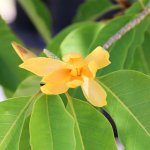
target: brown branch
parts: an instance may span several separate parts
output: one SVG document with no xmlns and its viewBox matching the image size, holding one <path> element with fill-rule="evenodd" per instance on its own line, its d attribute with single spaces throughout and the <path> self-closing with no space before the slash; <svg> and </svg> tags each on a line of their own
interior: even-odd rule
<svg viewBox="0 0 150 150">
<path fill-rule="evenodd" d="M 115 34 L 110 38 L 108 40 L 103 46 L 104 49 L 107 49 L 114 43 L 118 40 L 124 35 L 132 29 L 139 24 L 144 20 L 146 16 L 150 14 L 150 2 L 139 15 L 134 19 L 128 23 L 123 27 Z"/>
</svg>

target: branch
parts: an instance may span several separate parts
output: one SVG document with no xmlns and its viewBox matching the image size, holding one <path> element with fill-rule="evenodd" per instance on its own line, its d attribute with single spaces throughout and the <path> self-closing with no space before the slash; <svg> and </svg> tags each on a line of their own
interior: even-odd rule
<svg viewBox="0 0 150 150">
<path fill-rule="evenodd" d="M 134 19 L 128 23 L 123 27 L 115 34 L 110 38 L 108 40 L 103 46 L 104 49 L 107 49 L 114 43 L 118 40 L 124 35 L 132 29 L 139 24 L 144 20 L 146 16 L 150 14 L 150 2 L 139 15 Z"/>
</svg>

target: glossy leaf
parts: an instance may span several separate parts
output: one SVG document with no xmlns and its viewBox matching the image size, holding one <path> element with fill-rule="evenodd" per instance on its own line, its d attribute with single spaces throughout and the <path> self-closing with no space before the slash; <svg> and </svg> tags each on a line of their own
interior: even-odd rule
<svg viewBox="0 0 150 150">
<path fill-rule="evenodd" d="M 20 137 L 22 130 L 23 125 L 28 108 L 31 104 L 32 99 L 29 97 L 18 97 L 20 98 L 7 99 L 9 100 L 0 103 L 0 149 L 3 150 L 15 150 L 19 148 L 19 143 Z"/>
<path fill-rule="evenodd" d="M 150 145 L 150 108 L 149 110 L 150 104 L 150 77 L 138 72 L 134 71 L 117 71 L 99 78 L 99 82 L 106 90 L 108 95 L 107 100 L 108 103 L 106 107 L 104 107 L 107 112 L 111 115 L 116 124 L 120 140 L 124 146 L 126 150 L 140 150 L 147 149 Z"/>
<path fill-rule="evenodd" d="M 71 114 L 74 118 L 75 122 L 75 127 L 76 145 L 76 150 L 101 150 L 99 149 L 106 150 L 110 150 L 110 146 L 111 148 L 111 150 L 117 150 L 115 142 L 113 135 L 113 132 L 111 126 L 105 117 L 99 112 L 95 109 L 89 104 L 85 102 L 81 101 L 77 99 L 72 99 L 71 97 L 67 97 L 69 98 L 69 102 L 67 108 L 67 109 Z"/>
<path fill-rule="evenodd" d="M 71 150 L 75 149 L 75 145 L 74 128 L 74 121 L 70 114 L 66 111 L 64 106 L 60 97 L 56 96 L 49 96 L 43 95 L 36 103 L 33 110 L 31 117 L 30 124 L 30 128 L 31 144 L 32 150 L 42 150 L 40 149 L 49 150 L 58 150 L 62 149 L 67 150 Z"/>
<path fill-rule="evenodd" d="M 0 18 L 0 84 L 4 86 L 4 88 L 6 88 L 11 91 L 14 91 L 18 85 L 25 77 L 27 73 L 19 68 L 18 66 L 21 62 L 21 61 L 13 49 L 11 45 L 11 42 L 14 41 L 19 41 L 17 37 L 13 34 L 7 24 Z"/>
<path fill-rule="evenodd" d="M 81 21 L 94 20 L 101 16 L 105 13 L 116 8 L 118 6 L 113 5 L 109 0 L 100 0 L 102 1 L 94 0 L 85 0 L 85 2 L 79 6 L 78 11 L 77 9 L 77 14 L 74 19 L 74 21 Z"/>
<path fill-rule="evenodd" d="M 46 7 L 42 1 L 40 0 L 18 0 L 18 1 L 25 11 L 31 20 L 38 31 L 41 35 L 47 44 L 51 39 L 50 30 L 51 26 L 51 17 Z"/>
</svg>

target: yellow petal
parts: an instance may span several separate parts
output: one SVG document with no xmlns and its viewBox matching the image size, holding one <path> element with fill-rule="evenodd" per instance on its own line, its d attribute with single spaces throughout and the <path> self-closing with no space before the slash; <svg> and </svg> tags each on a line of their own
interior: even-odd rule
<svg viewBox="0 0 150 150">
<path fill-rule="evenodd" d="M 82 58 L 82 56 L 78 53 L 67 53 L 69 54 L 65 54 L 63 58 L 63 61 L 66 62 L 72 63 L 73 62 L 78 60 Z"/>
<path fill-rule="evenodd" d="M 107 104 L 106 99 L 107 94 L 106 93 L 104 89 L 94 80 L 86 77 L 83 78 L 84 82 L 81 87 L 82 87 L 83 92 L 87 100 L 93 105 L 99 107 L 101 107 Z"/>
<path fill-rule="evenodd" d="M 79 76 L 75 77 L 71 77 L 70 80 L 71 81 L 68 81 L 66 85 L 70 88 L 75 88 L 82 85 L 83 83 L 83 79 Z"/>
<path fill-rule="evenodd" d="M 64 85 L 66 84 L 63 82 L 58 83 L 60 84 L 51 84 L 49 83 L 41 87 L 41 91 L 45 94 L 50 95 L 56 95 L 64 93 L 68 90 L 68 87 Z"/>
<path fill-rule="evenodd" d="M 91 61 L 95 61 L 97 65 L 98 69 L 102 68 L 110 64 L 109 58 L 109 54 L 106 50 L 99 46 L 95 49 L 95 50 L 90 53 L 85 59 L 89 62 Z"/>
<path fill-rule="evenodd" d="M 84 76 L 91 78 L 95 78 L 98 67 L 97 69 L 97 63 L 96 65 L 95 61 L 90 61 L 87 65 L 83 67 L 81 72 L 83 73 L 80 73 Z"/>
<path fill-rule="evenodd" d="M 12 45 L 16 52 L 23 61 L 27 60 L 28 59 L 36 57 L 36 55 L 30 51 L 19 44 L 15 43 L 17 42 L 12 42 Z"/>
<path fill-rule="evenodd" d="M 46 76 L 42 79 L 43 86 L 41 86 L 41 91 L 46 94 L 55 94 L 53 95 L 64 93 L 68 90 L 68 86 L 66 84 L 69 79 L 70 79 L 70 74 L 69 76 L 70 70 L 66 69 L 61 69 L 56 71 L 55 71 Z"/>
<path fill-rule="evenodd" d="M 20 66 L 20 67 L 25 69 L 39 76 L 44 76 L 49 74 L 49 73 L 59 69 L 61 69 L 65 67 L 65 63 L 62 62 L 62 61 L 54 59 L 42 57 L 35 57 L 37 58 L 32 58 L 27 60 L 23 63 Z"/>
</svg>

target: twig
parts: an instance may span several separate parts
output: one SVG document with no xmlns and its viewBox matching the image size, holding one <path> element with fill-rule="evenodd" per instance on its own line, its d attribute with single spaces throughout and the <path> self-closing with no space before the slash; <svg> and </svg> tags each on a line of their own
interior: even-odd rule
<svg viewBox="0 0 150 150">
<path fill-rule="evenodd" d="M 128 23 L 123 27 L 115 34 L 110 38 L 108 40 L 103 46 L 104 49 L 107 49 L 114 43 L 118 40 L 125 34 L 132 29 L 137 25 L 141 23 L 144 19 L 146 16 L 150 14 L 150 2 L 139 15 L 134 19 Z"/>
</svg>

